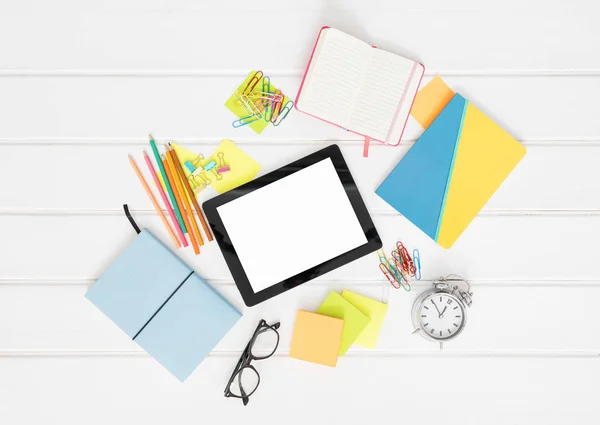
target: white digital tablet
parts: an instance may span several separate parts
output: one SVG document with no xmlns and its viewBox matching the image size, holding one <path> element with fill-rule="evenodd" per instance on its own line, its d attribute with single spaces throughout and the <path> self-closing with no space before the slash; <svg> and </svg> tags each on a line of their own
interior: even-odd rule
<svg viewBox="0 0 600 425">
<path fill-rule="evenodd" d="M 248 183 L 205 202 L 204 210 L 228 266 L 247 306 L 254 305 L 346 264 L 381 248 L 381 241 L 338 146 L 332 145 Z"/>
</svg>

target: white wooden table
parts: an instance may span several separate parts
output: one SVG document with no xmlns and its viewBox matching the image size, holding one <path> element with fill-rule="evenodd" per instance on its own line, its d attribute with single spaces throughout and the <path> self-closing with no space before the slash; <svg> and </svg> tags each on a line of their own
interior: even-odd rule
<svg viewBox="0 0 600 425">
<path fill-rule="evenodd" d="M 401 423 L 440 424 L 532 424 L 597 423 L 600 364 L 600 274 L 597 245 L 600 234 L 600 32 L 598 3 L 592 0 L 416 1 L 303 0 L 274 2 L 157 0 L 0 1 L 0 424 L 212 424 Z M 376 351 L 352 349 L 333 370 L 287 358 L 295 313 L 299 309 L 315 309 L 330 290 L 347 288 L 381 299 L 383 279 L 373 255 L 251 309 L 185 383 L 179 383 L 88 302 L 82 295 L 134 235 L 120 208 L 128 202 L 138 222 L 169 241 L 127 162 L 128 152 L 140 157 L 150 131 L 160 140 L 175 140 L 198 152 L 210 153 L 223 137 L 230 138 L 262 164 L 264 173 L 335 141 L 342 149 L 388 249 L 399 239 L 421 251 L 425 278 L 411 293 L 392 292 L 389 312 Z M 323 24 L 338 27 L 378 46 L 420 60 L 427 66 L 426 83 L 435 73 L 495 119 L 528 148 L 526 157 L 450 251 L 442 250 L 379 199 L 373 191 L 421 133 L 413 121 L 400 148 L 372 147 L 369 159 L 361 158 L 362 142 L 350 134 L 295 112 L 285 123 L 256 137 L 249 129 L 231 129 L 232 115 L 221 105 L 252 67 L 263 69 L 277 86 L 294 96 L 316 34 Z M 470 278 L 474 285 L 474 302 L 465 332 L 440 353 L 437 346 L 411 334 L 410 307 L 414 298 L 438 276 L 451 272 Z M 222 388 L 259 318 L 282 322 L 280 347 L 276 357 L 257 365 L 263 382 L 247 407 L 223 397 Z M 190 248 L 180 255 L 240 308 L 244 306 L 215 242 L 194 258 Z"/>
</svg>

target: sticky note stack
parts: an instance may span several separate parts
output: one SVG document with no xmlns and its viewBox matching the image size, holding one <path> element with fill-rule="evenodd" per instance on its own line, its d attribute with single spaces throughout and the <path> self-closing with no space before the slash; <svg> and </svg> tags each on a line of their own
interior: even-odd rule
<svg viewBox="0 0 600 425">
<path fill-rule="evenodd" d="M 250 181 L 255 178 L 261 169 L 261 165 L 254 160 L 239 148 L 235 143 L 228 139 L 223 139 L 221 143 L 210 157 L 204 158 L 176 143 L 171 144 L 176 153 L 178 158 L 181 163 L 184 174 L 187 179 L 193 182 L 194 172 L 187 168 L 186 163 L 190 162 L 197 165 L 201 168 L 212 162 L 219 163 L 219 155 L 225 161 L 228 167 L 226 172 L 219 178 L 213 174 L 207 174 L 210 176 L 209 185 L 220 194 L 226 192 Z M 194 190 L 197 196 L 202 188 L 198 188 Z"/>
<path fill-rule="evenodd" d="M 315 313 L 299 310 L 297 317 L 290 352 L 290 357 L 328 366 L 335 367 L 339 356 L 343 356 L 353 344 L 372 349 L 375 347 L 387 311 L 388 305 L 350 291 L 344 290 L 341 295 L 333 290 Z"/>
</svg>

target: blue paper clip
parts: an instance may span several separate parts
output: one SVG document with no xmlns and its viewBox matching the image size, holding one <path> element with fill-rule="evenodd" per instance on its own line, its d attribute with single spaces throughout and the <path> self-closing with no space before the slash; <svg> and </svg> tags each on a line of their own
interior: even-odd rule
<svg viewBox="0 0 600 425">
<path fill-rule="evenodd" d="M 262 114 L 258 115 L 250 115 L 242 118 L 233 122 L 232 124 L 233 128 L 238 128 L 252 123 L 262 118 Z"/>
<path fill-rule="evenodd" d="M 415 277 L 418 280 L 422 279 L 421 278 L 421 273 L 420 254 L 418 250 L 419 249 L 414 249 L 413 252 L 413 261 L 415 265 L 416 270 Z"/>
<path fill-rule="evenodd" d="M 274 126 L 278 126 L 287 116 L 291 110 L 293 106 L 293 101 L 289 100 L 281 109 L 280 113 L 277 116 L 274 122 L 272 120 L 272 122 Z"/>
</svg>

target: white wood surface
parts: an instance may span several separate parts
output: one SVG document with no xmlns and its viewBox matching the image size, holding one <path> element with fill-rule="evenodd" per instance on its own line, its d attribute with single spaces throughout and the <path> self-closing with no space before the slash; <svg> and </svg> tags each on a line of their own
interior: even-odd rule
<svg viewBox="0 0 600 425">
<path fill-rule="evenodd" d="M 492 1 L 320 0 L 268 2 L 193 2 L 185 0 L 11 1 L 0 2 L 0 424 L 212 423 L 285 424 L 323 423 L 528 424 L 597 423 L 600 364 L 600 321 L 596 315 L 600 289 L 597 242 L 600 235 L 600 34 L 598 2 L 590 0 L 557 1 L 527 0 Z M 175 380 L 82 296 L 134 235 L 120 210 L 128 202 L 139 222 L 170 242 L 126 161 L 128 152 L 140 158 L 150 131 L 160 140 L 175 140 L 198 152 L 210 153 L 222 138 L 231 138 L 263 165 L 263 173 L 334 142 L 340 145 L 387 248 L 399 238 L 422 251 L 424 280 L 410 293 L 390 291 L 389 312 L 376 350 L 351 349 L 334 370 L 287 358 L 296 310 L 316 308 L 330 290 L 351 289 L 381 300 L 388 297 L 373 255 L 251 309 L 245 308 L 216 244 L 207 245 L 198 258 L 189 250 L 177 253 L 245 313 L 242 319 L 184 384 Z M 318 29 L 323 25 L 336 26 L 379 46 L 409 56 L 426 64 L 426 81 L 437 73 L 525 144 L 529 153 L 451 250 L 444 251 L 392 210 L 372 192 L 421 133 L 412 121 L 399 148 L 373 146 L 368 160 L 362 158 L 359 138 L 294 111 L 286 122 L 257 136 L 248 129 L 231 129 L 232 115 L 221 105 L 251 68 L 261 68 L 273 77 L 273 83 L 294 97 Z M 437 277 L 453 271 L 473 280 L 474 302 L 465 332 L 442 351 L 411 333 L 410 308 L 415 297 Z M 282 322 L 280 350 L 275 358 L 257 364 L 263 382 L 247 407 L 222 396 L 222 389 L 259 318 Z"/>
</svg>

